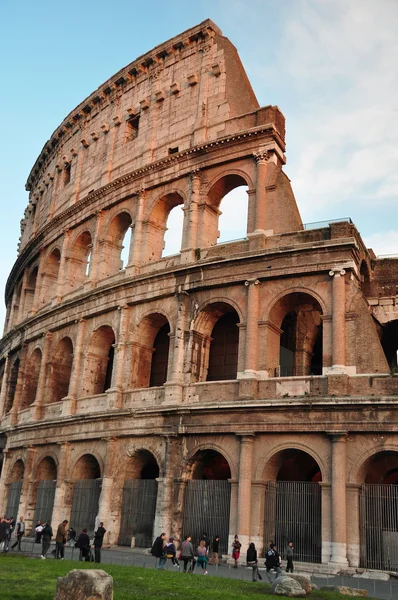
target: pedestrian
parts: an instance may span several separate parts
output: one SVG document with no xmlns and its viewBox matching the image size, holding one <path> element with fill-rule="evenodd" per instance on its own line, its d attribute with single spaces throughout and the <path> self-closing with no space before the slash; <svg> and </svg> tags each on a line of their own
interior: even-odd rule
<svg viewBox="0 0 398 600">
<path fill-rule="evenodd" d="M 103 542 L 104 536 L 106 532 L 106 530 L 103 525 L 103 522 L 100 522 L 98 527 L 94 534 L 94 548 L 95 562 L 100 564 L 101 560 L 101 549 Z"/>
<path fill-rule="evenodd" d="M 42 560 L 47 558 L 47 553 L 50 547 L 51 543 L 51 539 L 53 535 L 53 531 L 50 522 L 45 522 L 43 526 L 41 540 L 42 538 L 42 552 L 41 556 Z"/>
<path fill-rule="evenodd" d="M 20 515 L 20 519 L 17 524 L 16 529 L 16 534 L 17 540 L 12 544 L 11 549 L 14 549 L 17 545 L 18 547 L 18 551 L 21 551 L 21 542 L 25 532 L 25 528 L 24 517 Z"/>
<path fill-rule="evenodd" d="M 8 526 L 7 519 L 3 516 L 0 520 L 0 551 L 5 552 L 7 538 L 8 532 L 7 534 Z"/>
<path fill-rule="evenodd" d="M 58 525 L 57 531 L 55 539 L 56 544 L 55 553 L 55 558 L 58 559 L 64 560 L 64 547 L 66 543 L 66 525 L 68 524 L 68 520 L 65 519 L 63 522 Z"/>
<path fill-rule="evenodd" d="M 234 537 L 234 541 L 232 545 L 233 552 L 232 553 L 232 557 L 235 562 L 234 563 L 234 568 L 238 568 L 238 562 L 240 555 L 241 544 L 238 538 L 238 537 L 237 533 Z"/>
<path fill-rule="evenodd" d="M 294 551 L 293 542 L 289 541 L 285 551 L 287 563 L 286 569 L 286 573 L 290 572 L 293 573 L 293 555 Z"/>
<path fill-rule="evenodd" d="M 40 520 L 38 520 L 35 527 L 35 543 L 41 544 L 41 538 L 43 527 L 43 526 Z"/>
<path fill-rule="evenodd" d="M 208 574 L 207 568 L 208 560 L 207 553 L 207 549 L 205 540 L 201 540 L 199 545 L 197 549 L 197 564 L 201 566 L 204 575 Z"/>
<path fill-rule="evenodd" d="M 166 554 L 166 558 L 171 559 L 173 566 L 178 567 L 179 567 L 179 563 L 176 557 L 176 547 L 174 543 L 174 538 L 170 537 L 165 549 Z"/>
<path fill-rule="evenodd" d="M 281 563 L 280 556 L 274 543 L 271 543 L 268 552 L 267 552 L 265 564 L 267 572 L 267 576 L 271 584 L 272 582 L 270 575 L 271 570 L 276 571 L 276 578 L 283 573 L 281 567 Z"/>
<path fill-rule="evenodd" d="M 220 540 L 219 535 L 216 535 L 213 540 L 212 545 L 212 555 L 209 561 L 209 563 L 218 565 L 219 563 L 219 548 Z"/>
<path fill-rule="evenodd" d="M 257 577 L 261 581 L 263 576 L 259 573 L 258 564 L 257 551 L 253 542 L 248 545 L 249 546 L 246 557 L 247 565 L 248 566 L 252 567 L 252 581 L 255 582 L 257 581 Z"/>
<path fill-rule="evenodd" d="M 90 562 L 91 555 L 90 546 L 90 539 L 87 533 L 87 528 L 83 528 L 83 529 L 78 538 L 76 542 L 76 547 L 80 549 L 79 561 L 85 560 L 86 562 Z"/>
<path fill-rule="evenodd" d="M 76 542 L 76 537 L 77 533 L 75 529 L 72 527 L 71 526 L 68 530 L 68 546 L 70 547 L 74 547 Z"/>
<path fill-rule="evenodd" d="M 156 568 L 160 570 L 164 570 L 167 559 L 165 552 L 165 546 L 164 548 L 166 538 L 166 534 L 164 532 L 156 538 L 151 549 L 151 554 L 157 558 Z"/>
<path fill-rule="evenodd" d="M 193 572 L 195 564 L 194 557 L 194 552 L 192 543 L 191 539 L 192 539 L 190 535 L 187 535 L 183 543 L 182 542 L 180 557 L 183 560 L 184 564 L 183 572 L 186 573 L 188 567 L 188 572 Z"/>
</svg>

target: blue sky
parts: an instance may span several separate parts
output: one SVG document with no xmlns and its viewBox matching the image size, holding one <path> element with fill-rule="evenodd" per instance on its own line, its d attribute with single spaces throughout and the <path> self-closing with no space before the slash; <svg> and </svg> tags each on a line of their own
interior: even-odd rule
<svg viewBox="0 0 398 600">
<path fill-rule="evenodd" d="M 1 92 L 0 197 L 3 209 L 0 225 L 0 287 L 2 291 L 16 255 L 20 221 L 28 200 L 24 187 L 28 175 L 43 145 L 60 122 L 75 106 L 115 72 L 158 44 L 209 17 L 236 46 L 260 104 L 278 104 L 287 119 L 287 163 L 285 170 L 291 180 L 304 222 L 351 216 L 367 244 L 378 254 L 398 254 L 398 2 L 394 0 L 257 0 L 198 0 L 191 2 L 176 0 L 143 2 L 119 0 L 52 2 L 45 0 L 3 0 L 0 4 L 0 57 Z"/>
</svg>

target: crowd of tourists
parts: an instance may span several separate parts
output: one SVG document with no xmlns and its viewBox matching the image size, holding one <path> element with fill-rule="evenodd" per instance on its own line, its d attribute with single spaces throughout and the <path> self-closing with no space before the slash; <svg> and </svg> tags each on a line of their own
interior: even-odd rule
<svg viewBox="0 0 398 600">
<path fill-rule="evenodd" d="M 101 550 L 103 543 L 104 536 L 106 532 L 102 522 L 100 522 L 94 533 L 93 539 L 90 538 L 87 532 L 87 528 L 83 528 L 79 536 L 73 526 L 67 529 L 68 521 L 66 519 L 58 525 L 55 537 L 55 548 L 52 553 L 56 559 L 64 560 L 64 549 L 67 544 L 80 550 L 79 560 L 101 562 Z M 16 524 L 14 517 L 8 517 L 4 516 L 0 518 L 0 552 L 7 552 L 16 548 L 21 552 L 21 544 L 22 538 L 25 534 L 25 524 L 23 515 Z M 35 528 L 35 543 L 41 544 L 41 559 L 46 560 L 54 534 L 50 521 L 45 522 L 37 521 Z M 12 537 L 15 537 L 15 542 L 11 544 Z"/>
<path fill-rule="evenodd" d="M 151 554 L 157 559 L 156 568 L 164 571 L 168 558 L 174 567 L 180 568 L 180 560 L 183 564 L 183 573 L 192 573 L 196 566 L 202 570 L 203 575 L 208 575 L 208 564 L 218 565 L 221 559 L 220 548 L 220 538 L 217 534 L 211 543 L 206 533 L 203 534 L 195 549 L 191 535 L 185 536 L 178 553 L 178 555 L 174 537 L 169 537 L 168 542 L 165 532 L 155 539 L 151 549 Z M 271 542 L 265 557 L 265 566 L 268 579 L 272 583 L 272 573 L 277 577 L 282 574 L 282 560 L 275 543 Z M 259 570 L 259 558 L 254 542 L 249 544 L 246 554 L 246 565 L 252 568 L 252 581 L 263 580 Z M 237 568 L 240 560 L 242 544 L 236 534 L 232 544 L 232 558 L 234 562 L 233 568 Z M 292 540 L 287 545 L 285 553 L 287 562 L 285 571 L 293 573 L 293 555 L 294 549 Z"/>
</svg>

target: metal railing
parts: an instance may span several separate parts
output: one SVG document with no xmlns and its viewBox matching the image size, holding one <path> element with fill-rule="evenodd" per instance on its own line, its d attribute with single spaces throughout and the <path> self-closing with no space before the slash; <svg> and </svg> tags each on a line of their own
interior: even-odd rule
<svg viewBox="0 0 398 600">
<path fill-rule="evenodd" d="M 327 227 L 332 223 L 336 223 L 347 222 L 351 224 L 353 223 L 350 217 L 342 217 L 344 218 L 333 219 L 320 221 L 316 222 L 304 223 L 303 226 L 304 230 L 318 229 L 322 228 Z"/>
</svg>

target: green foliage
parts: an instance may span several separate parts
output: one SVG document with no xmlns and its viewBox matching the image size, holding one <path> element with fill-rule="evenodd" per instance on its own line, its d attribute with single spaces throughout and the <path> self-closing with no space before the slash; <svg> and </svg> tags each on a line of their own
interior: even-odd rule
<svg viewBox="0 0 398 600">
<path fill-rule="evenodd" d="M 265 589 L 270 587 L 261 583 L 251 583 L 225 578 L 173 572 L 164 572 L 136 567 L 120 566 L 103 564 L 99 565 L 73 561 L 59 561 L 52 559 L 44 561 L 37 558 L 30 558 L 0 554 L 0 600 L 53 600 L 55 594 L 57 577 L 66 575 L 71 569 L 101 568 L 114 577 L 114 600 L 168 600 L 195 600 L 204 596 L 208 600 L 230 600 L 235 597 L 241 600 L 275 600 L 275 596 L 263 593 Z M 341 600 L 342 595 L 322 592 L 315 592 L 310 596 L 311 600 Z"/>
</svg>

